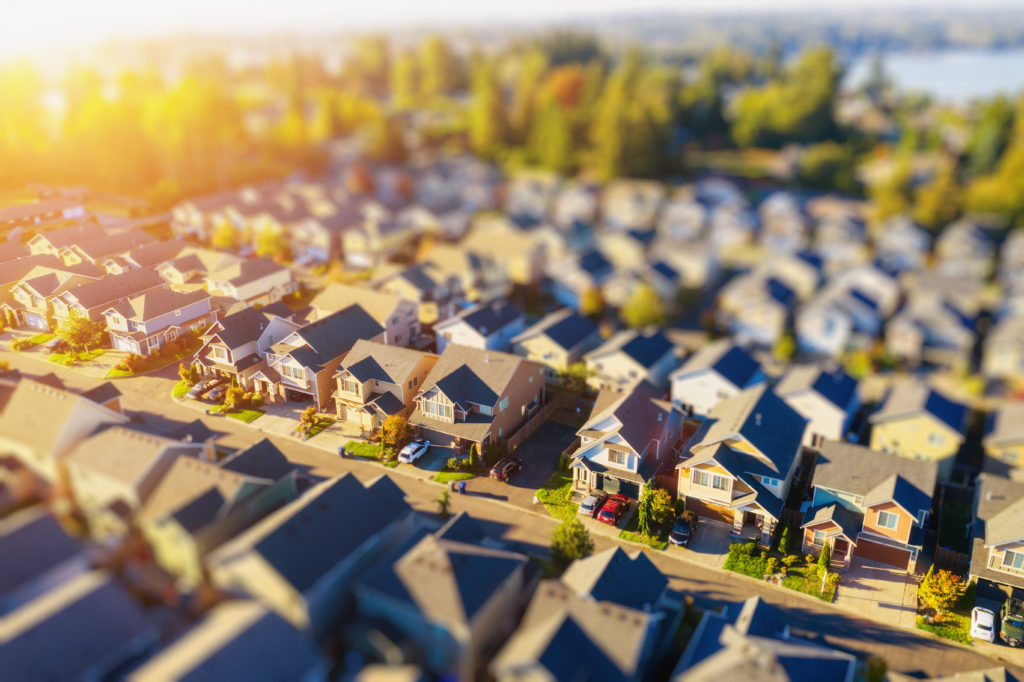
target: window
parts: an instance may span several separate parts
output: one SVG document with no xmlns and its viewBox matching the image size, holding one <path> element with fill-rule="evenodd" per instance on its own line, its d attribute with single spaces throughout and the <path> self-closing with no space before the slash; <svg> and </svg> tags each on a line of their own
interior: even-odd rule
<svg viewBox="0 0 1024 682">
<path fill-rule="evenodd" d="M 298 368 L 287 365 L 282 365 L 282 374 L 300 380 L 304 379 L 305 375 L 303 368 Z"/>
<path fill-rule="evenodd" d="M 611 450 L 609 452 L 609 460 L 613 463 L 622 466 L 626 466 L 628 462 L 628 454 L 623 452 Z"/>
<path fill-rule="evenodd" d="M 700 486 L 707 487 L 722 491 L 728 490 L 729 486 L 728 479 L 724 476 L 700 470 L 694 469 L 692 475 L 691 479 L 693 483 Z"/>
<path fill-rule="evenodd" d="M 820 530 L 813 530 L 812 545 L 817 546 L 823 546 L 825 537 L 824 531 Z"/>
<path fill-rule="evenodd" d="M 502 398 L 498 405 L 498 411 L 500 412 L 507 408 L 509 400 L 508 396 Z"/>
<path fill-rule="evenodd" d="M 484 415 L 488 415 L 489 416 L 493 414 L 493 409 L 489 406 L 480 405 L 479 408 L 479 412 Z"/>
<path fill-rule="evenodd" d="M 878 511 L 878 517 L 877 524 L 880 528 L 893 529 L 897 528 L 899 519 L 897 514 L 883 511 Z"/>
<path fill-rule="evenodd" d="M 928 440 L 929 444 L 938 446 L 942 446 L 945 441 L 945 437 L 940 434 L 933 433 L 929 435 Z"/>
<path fill-rule="evenodd" d="M 1024 570 L 1024 552 L 1020 552 L 1008 550 L 1003 554 L 1002 567 L 1017 570 Z"/>
<path fill-rule="evenodd" d="M 211 348 L 214 357 L 219 360 L 228 361 L 228 354 L 226 349 L 222 347 L 215 346 Z"/>
<path fill-rule="evenodd" d="M 348 378 L 342 379 L 342 390 L 346 392 L 354 393 L 358 393 L 359 389 L 358 383 L 352 379 Z"/>
<path fill-rule="evenodd" d="M 762 477 L 762 484 L 766 486 L 775 487 L 779 486 L 781 484 L 781 480 L 769 477 Z"/>
<path fill-rule="evenodd" d="M 438 401 L 423 400 L 423 413 L 445 419 L 452 419 L 452 407 Z"/>
</svg>

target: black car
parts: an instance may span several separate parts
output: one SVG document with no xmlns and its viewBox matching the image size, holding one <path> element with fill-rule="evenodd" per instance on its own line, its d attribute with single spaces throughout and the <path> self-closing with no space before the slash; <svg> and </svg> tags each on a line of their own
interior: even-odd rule
<svg viewBox="0 0 1024 682">
<path fill-rule="evenodd" d="M 521 470 L 523 466 L 523 462 L 516 458 L 503 458 L 494 465 L 489 474 L 492 479 L 509 482 L 512 474 Z"/>
<path fill-rule="evenodd" d="M 681 546 L 687 546 L 694 533 L 698 523 L 698 518 L 693 511 L 684 511 L 674 525 L 668 537 L 670 543 Z"/>
</svg>

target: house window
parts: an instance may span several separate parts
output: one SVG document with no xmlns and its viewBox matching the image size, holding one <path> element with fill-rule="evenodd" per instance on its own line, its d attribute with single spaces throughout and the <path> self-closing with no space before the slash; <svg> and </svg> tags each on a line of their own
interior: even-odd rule
<svg viewBox="0 0 1024 682">
<path fill-rule="evenodd" d="M 342 379 L 342 389 L 347 392 L 354 393 L 358 393 L 358 383 L 351 379 Z"/>
<path fill-rule="evenodd" d="M 825 532 L 821 530 L 814 530 L 812 538 L 812 545 L 820 547 L 823 546 L 825 537 Z"/>
<path fill-rule="evenodd" d="M 500 412 L 507 408 L 509 400 L 510 399 L 506 396 L 507 397 L 502 398 L 498 406 L 498 411 Z"/>
<path fill-rule="evenodd" d="M 216 346 L 212 348 L 212 352 L 215 358 L 219 360 L 228 361 L 228 356 L 226 348 Z"/>
<path fill-rule="evenodd" d="M 1024 570 L 1024 552 L 1020 552 L 1008 550 L 1004 552 L 1002 563 L 1002 567 L 1017 570 Z"/>
<path fill-rule="evenodd" d="M 452 407 L 439 401 L 433 401 L 423 400 L 423 412 L 428 415 L 436 416 L 440 418 L 452 419 Z"/>
<path fill-rule="evenodd" d="M 762 477 L 762 484 L 766 486 L 775 487 L 779 486 L 782 480 L 769 477 Z"/>
<path fill-rule="evenodd" d="M 707 487 L 722 491 L 728 490 L 728 479 L 724 476 L 700 470 L 694 469 L 692 475 L 691 479 L 693 483 L 700 486 Z"/>
<path fill-rule="evenodd" d="M 611 450 L 609 453 L 609 459 L 611 463 L 622 466 L 626 466 L 628 462 L 628 457 L 627 453 Z"/>
<path fill-rule="evenodd" d="M 300 380 L 304 379 L 304 368 L 298 368 L 287 365 L 282 365 L 282 374 Z"/>
<path fill-rule="evenodd" d="M 898 515 L 893 513 L 883 511 L 879 511 L 878 516 L 877 524 L 880 528 L 891 529 L 896 529 L 898 525 Z"/>
<path fill-rule="evenodd" d="M 940 434 L 930 433 L 928 439 L 929 444 L 937 446 L 942 446 L 945 441 L 945 437 Z"/>
<path fill-rule="evenodd" d="M 480 405 L 479 408 L 479 413 L 489 416 L 493 414 L 493 409 L 489 406 Z"/>
</svg>

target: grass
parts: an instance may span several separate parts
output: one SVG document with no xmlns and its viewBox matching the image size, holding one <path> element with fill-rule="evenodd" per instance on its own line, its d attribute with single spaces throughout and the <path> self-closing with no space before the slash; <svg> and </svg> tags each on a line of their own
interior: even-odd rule
<svg viewBox="0 0 1024 682">
<path fill-rule="evenodd" d="M 332 419 L 322 419 L 310 428 L 307 434 L 307 439 L 312 437 L 320 433 L 336 421 Z"/>
<path fill-rule="evenodd" d="M 732 543 L 723 568 L 757 579 L 762 580 L 768 572 L 769 552 L 758 550 L 752 543 Z M 821 582 L 817 572 L 817 564 L 808 565 L 802 564 L 788 568 L 782 582 L 783 587 L 807 594 L 828 602 L 834 601 L 836 587 L 834 584 L 826 586 L 824 593 L 820 591 Z"/>
<path fill-rule="evenodd" d="M 225 411 L 224 406 L 219 406 L 211 408 L 211 412 L 223 414 L 223 415 L 246 423 L 250 423 L 264 414 L 266 411 L 250 408 L 244 408 L 229 412 Z"/>
<path fill-rule="evenodd" d="M 578 505 L 570 502 L 572 491 L 572 476 L 568 472 L 556 471 L 536 493 L 537 497 L 551 516 L 562 521 L 574 518 L 578 511 Z"/>
<path fill-rule="evenodd" d="M 795 566 L 789 569 L 782 583 L 783 587 L 814 596 L 827 602 L 833 602 L 835 595 L 836 585 L 826 585 L 825 592 L 821 592 L 821 581 L 817 573 L 817 563 L 810 566 Z"/>
<path fill-rule="evenodd" d="M 41 345 L 55 338 L 56 335 L 52 333 L 41 333 L 34 336 L 29 339 L 30 342 L 36 345 Z"/>
<path fill-rule="evenodd" d="M 66 364 L 70 362 L 88 361 L 105 354 L 105 349 L 100 348 L 88 351 L 60 353 L 53 353 L 48 358 L 49 361 L 59 364 Z"/>
<path fill-rule="evenodd" d="M 929 624 L 923 615 L 917 615 L 916 620 L 916 627 L 920 629 L 950 640 L 969 645 L 973 644 L 970 635 L 970 617 L 961 613 L 952 613 L 946 615 L 941 623 Z"/>
<path fill-rule="evenodd" d="M 354 456 L 366 459 L 381 460 L 383 447 L 379 444 L 358 442 L 349 442 L 346 446 Z"/>
<path fill-rule="evenodd" d="M 179 381 L 173 388 L 171 393 L 173 398 L 179 398 L 183 397 L 187 394 L 191 387 L 183 381 Z"/>
<path fill-rule="evenodd" d="M 436 482 L 441 483 L 447 483 L 451 481 L 457 481 L 466 480 L 474 478 L 476 474 L 469 472 L 453 471 L 441 471 L 432 479 Z"/>
<path fill-rule="evenodd" d="M 634 513 L 625 528 L 619 534 L 620 539 L 643 544 L 658 550 L 665 550 L 668 544 L 667 541 L 660 536 L 650 536 L 639 532 L 638 525 L 638 514 Z"/>
<path fill-rule="evenodd" d="M 183 350 L 172 356 L 155 356 L 151 355 L 142 357 L 139 364 L 135 370 L 122 370 L 115 367 L 108 371 L 105 378 L 119 378 L 130 377 L 142 374 L 162 368 L 170 364 L 181 361 L 182 359 L 195 353 L 199 346 L 193 346 Z"/>
</svg>

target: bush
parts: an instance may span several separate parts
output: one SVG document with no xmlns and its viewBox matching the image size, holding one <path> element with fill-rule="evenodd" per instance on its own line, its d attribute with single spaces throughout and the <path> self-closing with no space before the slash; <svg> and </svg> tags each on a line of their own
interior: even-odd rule
<svg viewBox="0 0 1024 682">
<path fill-rule="evenodd" d="M 162 349 L 165 355 L 172 356 L 177 354 L 181 352 L 181 348 L 179 344 L 174 341 L 170 341 L 166 343 Z"/>
<path fill-rule="evenodd" d="M 264 397 L 261 393 L 257 393 L 252 395 L 250 402 L 251 407 L 256 408 L 261 407 L 264 403 Z"/>
<path fill-rule="evenodd" d="M 804 557 L 808 566 L 812 565 L 812 564 L 816 563 L 817 559 L 813 554 L 809 553 Z"/>
<path fill-rule="evenodd" d="M 0 374 L 6 373 L 10 371 L 10 363 L 6 360 L 0 360 Z"/>
<path fill-rule="evenodd" d="M 830 568 L 830 564 L 831 546 L 828 544 L 824 544 L 818 560 L 819 569 L 827 572 Z"/>
<path fill-rule="evenodd" d="M 21 351 L 31 347 L 34 345 L 28 339 L 24 338 L 18 338 L 11 341 L 11 349 L 14 351 Z"/>
<path fill-rule="evenodd" d="M 789 552 L 790 542 L 790 530 L 788 525 L 784 524 L 782 527 L 779 537 L 778 547 L 778 551 L 783 554 L 787 554 Z"/>
<path fill-rule="evenodd" d="M 744 543 L 732 543 L 730 546 L 729 552 L 737 555 L 738 556 L 751 556 L 756 548 L 756 543 L 753 541 L 749 541 Z"/>
<path fill-rule="evenodd" d="M 583 558 L 593 553 L 594 543 L 585 526 L 576 517 L 565 521 L 552 531 L 550 545 L 552 561 L 558 569 L 564 569 L 574 560 Z"/>
<path fill-rule="evenodd" d="M 766 572 L 769 574 L 775 574 L 777 570 L 778 566 L 778 560 L 776 557 L 772 557 L 767 560 L 766 565 Z"/>
<path fill-rule="evenodd" d="M 801 562 L 802 558 L 798 555 L 790 555 L 782 558 L 781 562 L 784 567 L 791 568 L 795 566 Z"/>
</svg>

